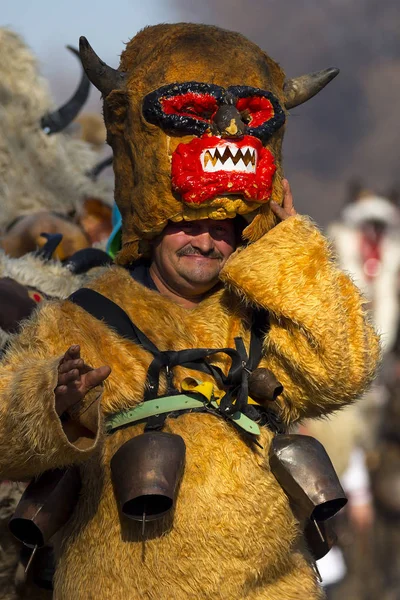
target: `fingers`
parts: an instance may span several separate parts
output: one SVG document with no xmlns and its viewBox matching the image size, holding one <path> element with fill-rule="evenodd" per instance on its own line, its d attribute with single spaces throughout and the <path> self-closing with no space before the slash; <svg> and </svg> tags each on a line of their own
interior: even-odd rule
<svg viewBox="0 0 400 600">
<path fill-rule="evenodd" d="M 68 361 L 59 366 L 59 371 L 57 383 L 57 389 L 63 386 L 72 387 L 67 385 L 75 381 L 82 386 L 82 393 L 84 394 L 92 388 L 100 384 L 108 377 L 111 372 L 111 368 L 108 366 L 104 366 L 94 369 L 88 365 L 86 365 L 82 359 L 76 359 L 78 360 Z M 76 388 L 80 386 L 72 386 Z"/>
<path fill-rule="evenodd" d="M 85 396 L 90 390 L 104 382 L 111 372 L 110 366 L 104 366 L 94 369 L 83 362 L 81 369 L 73 368 L 63 373 L 59 373 L 57 385 L 55 389 L 55 405 L 57 414 L 61 415 L 72 406 L 83 400 Z M 68 361 L 69 363 L 75 361 Z"/>
<path fill-rule="evenodd" d="M 78 369 L 73 369 L 63 374 L 59 374 L 57 385 L 66 385 L 74 381 L 78 381 L 80 377 L 80 373 Z"/>
<path fill-rule="evenodd" d="M 60 365 L 66 361 L 75 360 L 80 358 L 80 346 L 78 345 L 73 345 L 68 348 L 60 362 Z"/>
<path fill-rule="evenodd" d="M 103 383 L 108 376 L 109 376 L 111 372 L 111 368 L 105 365 L 96 369 L 92 369 L 86 374 L 82 376 L 83 389 L 85 393 L 91 389 Z"/>
<path fill-rule="evenodd" d="M 77 359 L 73 360 L 68 360 L 61 363 L 60 364 L 58 370 L 59 374 L 66 373 L 69 371 L 73 369 L 78 369 L 80 372 L 84 366 L 84 362 L 83 359 Z"/>
<path fill-rule="evenodd" d="M 291 190 L 290 185 L 287 179 L 283 179 L 282 183 L 283 193 L 283 201 L 282 206 L 273 201 L 270 202 L 271 209 L 274 214 L 282 221 L 287 219 L 291 216 L 295 216 L 297 213 L 294 207 L 293 200 L 293 196 Z"/>
<path fill-rule="evenodd" d="M 287 179 L 283 179 L 283 206 L 286 211 L 290 213 L 290 211 L 294 208 L 293 203 L 293 196 L 292 194 L 290 185 Z"/>
<path fill-rule="evenodd" d="M 270 204 L 272 212 L 279 217 L 279 219 L 283 221 L 283 220 L 287 219 L 290 215 L 286 212 L 284 208 L 273 201 L 271 201 Z"/>
<path fill-rule="evenodd" d="M 65 353 L 58 366 L 58 375 L 57 384 L 55 390 L 57 396 L 70 395 L 75 401 L 78 396 L 82 399 L 87 392 L 94 387 L 101 384 L 109 375 L 112 369 L 108 366 L 103 366 L 96 369 L 85 363 L 80 356 L 80 345 L 72 345 Z"/>
</svg>

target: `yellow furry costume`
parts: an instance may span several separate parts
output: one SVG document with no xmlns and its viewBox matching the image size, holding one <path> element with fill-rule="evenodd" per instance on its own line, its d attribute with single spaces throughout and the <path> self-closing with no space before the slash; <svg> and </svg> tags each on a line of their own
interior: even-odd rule
<svg viewBox="0 0 400 600">
<path fill-rule="evenodd" d="M 47 303 L 26 325 L 9 350 L 0 370 L 0 476 L 19 480 L 68 464 L 80 464 L 82 491 L 74 514 L 55 540 L 59 561 L 55 581 L 54 600 L 136 599 L 161 600 L 183 599 L 314 600 L 323 598 L 302 533 L 286 496 L 269 469 L 268 452 L 273 433 L 262 427 L 259 448 L 249 444 L 224 420 L 205 413 L 186 414 L 166 421 L 165 431 L 181 435 L 186 445 L 186 464 L 173 517 L 147 524 L 144 544 L 140 525 L 119 514 L 110 475 L 110 459 L 127 440 L 143 432 L 143 423 L 104 435 L 103 417 L 141 403 L 151 355 L 69 301 Z M 270 328 L 265 338 L 261 365 L 270 368 L 285 388 L 278 402 L 283 421 L 288 425 L 300 419 L 322 415 L 357 399 L 374 376 L 379 350 L 377 337 L 366 319 L 358 290 L 334 263 L 324 238 L 306 217 L 293 216 L 272 228 L 273 219 L 267 203 L 251 207 L 248 203 L 249 224 L 243 237 L 252 242 L 231 256 L 220 275 L 223 285 L 191 311 L 135 281 L 123 266 L 114 266 L 89 286 L 122 306 L 131 319 L 161 350 L 234 347 L 234 338 L 241 335 L 248 347 L 252 307 L 261 306 L 269 312 Z M 240 82 L 270 90 L 283 100 L 283 72 L 268 58 L 268 68 L 259 65 L 267 56 L 241 36 L 212 27 L 179 24 L 149 28 L 132 40 L 123 56 L 121 70 L 130 74 L 118 91 L 103 88 L 108 135 L 114 151 L 117 202 L 123 213 L 123 246 L 119 263 L 127 263 L 147 248 L 140 241 L 164 225 L 173 212 L 176 218 L 196 218 L 195 209 L 183 208 L 166 184 L 170 177 L 166 147 L 171 141 L 156 125 L 148 125 L 139 111 L 139 98 L 161 84 L 190 79 L 204 81 L 206 66 L 216 60 L 215 49 L 232 57 L 238 52 L 249 65 L 248 74 L 223 75 L 223 59 L 214 68 L 213 82 L 224 86 Z M 75 417 L 87 428 L 81 437 L 71 436 L 53 409 L 58 360 L 71 344 L 80 344 L 84 360 L 95 367 L 108 363 L 113 371 L 105 383 L 96 424 L 86 418 L 99 390 L 90 391 Z M 270 142 L 277 165 L 272 197 L 280 200 L 280 130 Z M 178 389 L 186 376 L 198 377 L 198 373 L 178 367 L 174 369 L 174 383 Z M 200 219 L 216 209 L 215 199 L 197 213 Z M 218 203 L 232 213 L 229 196 Z M 156 60 L 166 62 L 161 70 L 154 67 Z M 166 383 L 162 377 L 159 394 L 165 393 Z M 229 363 L 222 359 L 218 364 L 226 371 Z M 171 62 L 171 47 L 177 60 Z"/>
</svg>

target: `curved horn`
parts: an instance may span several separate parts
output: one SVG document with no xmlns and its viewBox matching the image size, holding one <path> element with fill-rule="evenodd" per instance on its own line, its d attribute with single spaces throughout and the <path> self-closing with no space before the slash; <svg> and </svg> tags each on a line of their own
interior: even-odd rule
<svg viewBox="0 0 400 600">
<path fill-rule="evenodd" d="M 284 85 L 285 101 L 285 106 L 288 110 L 305 102 L 314 96 L 321 90 L 333 79 L 338 75 L 340 69 L 334 68 L 329 68 L 324 70 L 305 75 L 286 81 Z"/>
<path fill-rule="evenodd" d="M 83 69 L 80 82 L 74 94 L 63 106 L 56 110 L 43 116 L 41 120 L 41 126 L 45 133 L 49 135 L 63 131 L 75 118 L 88 98 L 90 87 L 90 81 Z M 77 49 L 70 46 L 66 46 L 70 51 L 77 56 L 78 60 L 81 62 L 79 53 Z"/>
<path fill-rule="evenodd" d="M 102 93 L 103 97 L 106 97 L 109 93 L 115 89 L 121 89 L 125 83 L 126 77 L 126 73 L 114 69 L 110 67 L 98 57 L 89 43 L 85 36 L 81 36 L 79 41 L 80 49 L 80 55 L 83 66 L 89 79 L 96 88 Z"/>
<path fill-rule="evenodd" d="M 86 174 L 92 181 L 96 181 L 102 171 L 107 167 L 112 165 L 113 163 L 113 156 L 110 156 L 97 163 L 93 168 L 86 172 Z"/>
<path fill-rule="evenodd" d="M 61 242 L 63 235 L 58 233 L 53 234 L 45 233 L 41 233 L 40 236 L 46 238 L 47 242 L 38 250 L 35 252 L 35 256 L 40 258 L 45 261 L 51 260 L 55 251 Z"/>
<path fill-rule="evenodd" d="M 85 273 L 95 267 L 107 266 L 113 264 L 113 260 L 107 253 L 100 249 L 90 247 L 79 250 L 70 256 L 64 264 L 72 273 L 77 274 Z"/>
</svg>

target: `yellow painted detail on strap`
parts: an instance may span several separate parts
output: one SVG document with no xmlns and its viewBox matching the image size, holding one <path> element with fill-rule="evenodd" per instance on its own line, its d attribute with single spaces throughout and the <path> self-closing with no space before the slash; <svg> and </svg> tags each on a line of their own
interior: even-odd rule
<svg viewBox="0 0 400 600">
<path fill-rule="evenodd" d="M 213 398 L 219 406 L 221 400 L 225 394 L 225 392 L 216 388 L 214 384 L 210 382 L 202 382 L 196 379 L 191 377 L 186 377 L 182 382 L 181 387 L 182 391 L 197 393 L 199 393 L 206 398 L 210 402 Z M 248 404 L 259 405 L 259 404 L 249 396 L 248 399 Z"/>
<path fill-rule="evenodd" d="M 210 382 L 201 382 L 191 377 L 186 377 L 181 384 L 181 388 L 183 392 L 197 393 L 206 398 L 209 404 L 215 408 L 218 408 L 222 398 L 225 394 L 225 392 L 216 388 L 214 384 Z M 260 435 L 260 429 L 256 422 L 250 419 L 238 410 L 236 413 L 232 414 L 230 418 L 240 427 L 249 433 L 256 435 Z M 248 401 L 252 404 L 258 404 L 249 397 Z"/>
</svg>

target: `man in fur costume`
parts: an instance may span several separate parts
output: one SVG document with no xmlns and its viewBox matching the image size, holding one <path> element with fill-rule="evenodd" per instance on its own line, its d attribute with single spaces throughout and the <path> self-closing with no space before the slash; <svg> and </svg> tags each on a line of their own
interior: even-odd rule
<svg viewBox="0 0 400 600">
<path fill-rule="evenodd" d="M 179 24 L 148 27 L 129 42 L 117 71 L 102 63 L 83 37 L 80 54 L 88 76 L 102 92 L 108 140 L 113 149 L 117 204 L 122 214 L 122 246 L 117 265 L 86 287 L 98 300 L 90 307 L 80 307 L 79 294 L 64 302 L 47 302 L 30 320 L 8 350 L 1 367 L 0 459 L 1 475 L 12 479 L 27 478 L 57 467 L 78 465 L 83 486 L 72 517 L 53 539 L 58 557 L 54 596 L 56 600 L 116 599 L 230 599 L 306 600 L 323 598 L 302 533 L 303 526 L 271 471 L 268 456 L 278 420 L 283 429 L 305 417 L 320 416 L 355 400 L 373 379 L 379 352 L 377 339 L 365 316 L 359 292 L 333 261 L 324 238 L 309 220 L 294 213 L 288 187 L 283 191 L 280 149 L 287 110 L 313 96 L 337 73 L 331 70 L 285 82 L 281 68 L 255 45 L 236 33 L 205 25 Z M 116 499 L 119 478 L 111 479 L 110 461 L 120 449 L 137 442 L 148 425 L 180 438 L 186 446 L 186 460 L 173 511 L 161 519 L 136 521 L 126 517 L 127 508 Z M 284 388 L 278 399 L 250 404 L 246 393 L 247 371 L 259 366 L 270 369 Z M 249 365 L 251 327 L 257 314 L 262 321 L 261 360 Z M 108 315 L 90 315 L 104 302 L 115 309 L 129 332 L 127 336 L 107 324 Z M 180 392 L 198 409 L 164 409 L 181 400 Z M 147 419 L 136 417 L 150 406 L 157 412 Z"/>
</svg>

